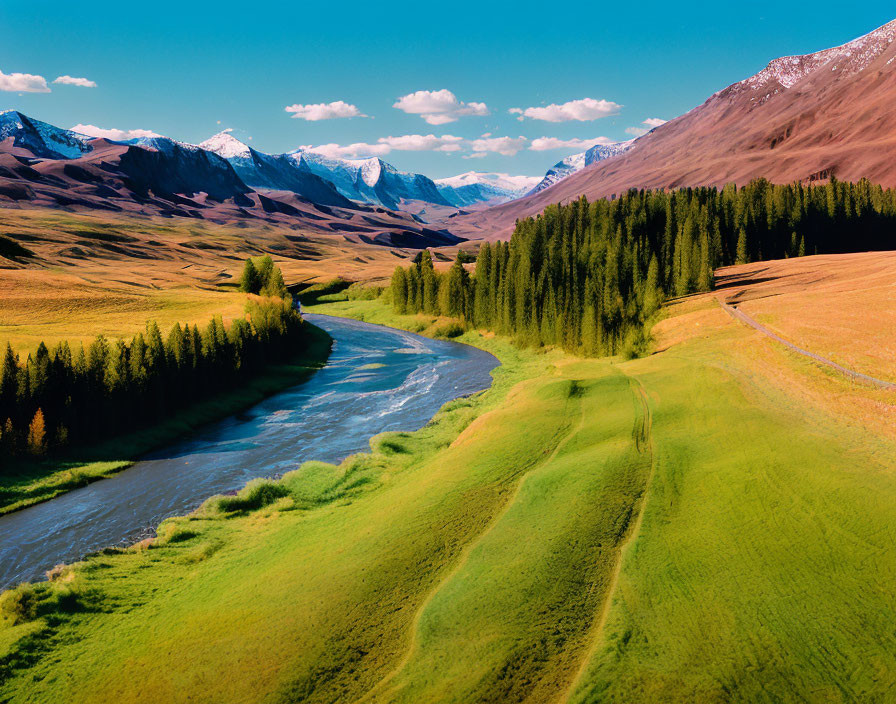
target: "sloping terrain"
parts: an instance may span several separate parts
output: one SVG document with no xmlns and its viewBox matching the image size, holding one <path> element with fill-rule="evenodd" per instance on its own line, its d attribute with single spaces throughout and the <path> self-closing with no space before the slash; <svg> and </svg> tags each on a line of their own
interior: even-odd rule
<svg viewBox="0 0 896 704">
<path fill-rule="evenodd" d="M 712 293 L 677 300 L 655 331 L 659 352 L 639 360 L 588 360 L 512 347 L 503 339 L 470 331 L 463 339 L 501 356 L 492 390 L 453 402 L 419 433 L 391 433 L 372 441 L 373 454 L 352 457 L 338 467 L 312 462 L 283 478 L 278 500 L 259 507 L 222 514 L 213 501 L 199 514 L 168 522 L 158 543 L 100 555 L 55 577 L 44 613 L 0 631 L 1 697 L 11 702 L 78 701 L 210 701 L 307 702 L 886 701 L 896 685 L 896 649 L 890 616 L 896 605 L 890 585 L 896 577 L 893 395 L 827 372 L 725 314 Z M 740 297 L 824 275 L 827 257 L 782 261 L 768 277 L 732 270 Z M 378 300 L 329 304 L 319 310 L 432 331 L 441 322 L 426 316 L 396 316 Z M 893 267 L 873 281 L 861 279 L 862 260 L 837 275 L 839 291 L 892 287 Z M 856 332 L 852 345 L 866 350 L 877 344 L 876 332 Z M 836 310 L 841 298 L 833 295 L 805 306 Z"/>
<path fill-rule="evenodd" d="M 89 342 L 96 334 L 129 337 L 142 329 L 147 319 L 155 319 L 165 328 L 176 322 L 205 323 L 213 314 L 243 315 L 242 298 L 221 293 L 233 291 L 246 258 L 268 252 L 273 256 L 289 284 L 326 281 L 338 276 L 351 280 L 388 279 L 397 263 L 406 264 L 417 251 L 363 242 L 353 235 L 303 233 L 276 223 L 259 222 L 222 225 L 198 219 L 145 217 L 93 212 L 74 213 L 45 209 L 16 210 L 0 208 L 0 338 L 23 354 L 33 352 L 41 340 L 49 344 L 62 340 Z"/>
<path fill-rule="evenodd" d="M 452 231 L 467 238 L 508 238 L 516 219 L 541 212 L 547 205 L 584 196 L 592 199 L 617 194 L 631 188 L 671 188 L 706 185 L 720 187 L 731 181 L 742 185 L 759 176 L 778 183 L 823 180 L 833 177 L 854 182 L 864 177 L 888 187 L 896 186 L 896 113 L 891 109 L 896 99 L 896 20 L 863 37 L 837 48 L 803 56 L 776 59 L 762 72 L 712 95 L 704 104 L 640 137 L 627 152 L 589 166 L 548 188 L 523 199 L 452 220 Z"/>
</svg>

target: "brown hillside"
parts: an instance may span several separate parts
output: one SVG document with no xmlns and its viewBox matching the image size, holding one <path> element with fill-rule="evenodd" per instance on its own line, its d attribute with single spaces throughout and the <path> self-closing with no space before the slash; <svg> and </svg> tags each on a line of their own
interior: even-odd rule
<svg viewBox="0 0 896 704">
<path fill-rule="evenodd" d="M 896 186 L 896 48 L 896 20 L 869 34 L 840 47 L 808 55 L 777 59 L 761 72 L 710 97 L 704 104 L 643 136 L 627 153 L 596 163 L 535 195 L 452 220 L 451 230 L 462 237 L 496 239 L 508 237 L 516 219 L 539 213 L 549 204 L 567 201 L 583 194 L 592 199 L 607 196 L 633 188 L 671 188 L 702 185 L 721 186 L 728 182 L 745 183 L 760 176 L 778 182 L 826 180 L 833 173 L 838 179 L 855 181 L 864 177 L 889 187 Z"/>
</svg>

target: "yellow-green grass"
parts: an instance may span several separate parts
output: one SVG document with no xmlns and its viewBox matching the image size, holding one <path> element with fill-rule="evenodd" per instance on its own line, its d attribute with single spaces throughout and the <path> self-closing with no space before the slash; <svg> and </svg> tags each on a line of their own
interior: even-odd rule
<svg viewBox="0 0 896 704">
<path fill-rule="evenodd" d="M 777 351 L 707 303 L 674 312 L 661 334 L 666 350 L 640 361 L 580 360 L 553 351 L 519 350 L 500 338 L 468 331 L 460 340 L 489 349 L 501 359 L 491 390 L 450 404 L 421 432 L 388 434 L 372 440 L 373 453 L 351 458 L 338 467 L 310 462 L 275 485 L 255 484 L 242 499 L 211 500 L 199 513 L 165 523 L 158 543 L 89 559 L 39 589 L 36 617 L 0 631 L 0 700 L 23 701 L 318 701 L 492 702 L 499 701 L 886 701 L 896 685 L 893 641 L 896 501 L 891 442 L 854 425 L 839 425 L 827 406 L 804 407 L 809 396 L 771 388 L 769 368 L 850 394 L 851 385 Z M 324 304 L 316 309 L 431 333 L 445 322 L 420 316 L 395 316 L 377 300 Z M 257 505 L 267 496 L 265 507 L 221 514 L 222 508 Z M 770 355 L 749 354 L 750 344 L 766 345 Z M 18 613 L 7 595 L 3 610 Z"/>
<path fill-rule="evenodd" d="M 60 494 L 112 475 L 132 465 L 139 456 L 189 434 L 207 424 L 226 417 L 251 406 L 270 396 L 299 383 L 324 363 L 329 353 L 331 338 L 322 330 L 309 324 L 309 344 L 307 349 L 288 363 L 271 366 L 238 386 L 181 410 L 160 422 L 90 447 L 72 448 L 61 457 L 52 457 L 42 461 L 24 460 L 6 468 L 0 480 L 0 515 L 51 499 Z"/>
<path fill-rule="evenodd" d="M 176 323 L 204 326 L 213 316 L 221 315 L 226 321 L 244 315 L 246 295 L 231 291 L 219 291 L 182 286 L 164 289 L 139 289 L 110 282 L 87 283 L 77 277 L 26 270 L 4 271 L 0 277 L 0 342 L 4 349 L 7 342 L 23 357 L 35 351 L 41 341 L 50 347 L 61 341 L 66 341 L 76 349 L 79 344 L 88 345 L 100 333 L 111 339 L 129 339 L 145 329 L 146 321 L 155 320 L 165 334 Z"/>
<path fill-rule="evenodd" d="M 215 313 L 228 319 L 243 313 L 243 297 L 234 292 L 244 261 L 251 256 L 270 253 L 290 284 L 325 281 L 339 276 L 352 280 L 387 280 L 397 263 L 407 263 L 414 251 L 346 241 L 341 235 L 306 234 L 287 226 L 260 222 L 237 226 L 190 220 L 42 210 L 0 210 L 0 237 L 26 247 L 33 255 L 6 259 L 0 251 L 0 345 L 9 341 L 20 354 L 32 353 L 41 341 L 51 344 L 64 339 L 74 343 L 87 342 L 101 332 L 110 337 L 129 337 L 143 328 L 147 319 L 155 319 L 164 330 L 176 322 L 204 324 Z"/>
</svg>

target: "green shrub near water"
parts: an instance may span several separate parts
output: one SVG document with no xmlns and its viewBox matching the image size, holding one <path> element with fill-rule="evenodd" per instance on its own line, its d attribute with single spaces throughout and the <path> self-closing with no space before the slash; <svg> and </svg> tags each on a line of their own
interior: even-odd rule
<svg viewBox="0 0 896 704">
<path fill-rule="evenodd" d="M 232 513 L 257 510 L 273 503 L 277 500 L 290 494 L 289 490 L 283 483 L 270 479 L 260 478 L 252 481 L 234 496 L 225 496 L 215 497 L 209 502 L 214 511 L 221 513 Z"/>
<path fill-rule="evenodd" d="M 435 337 L 450 339 L 461 336 L 465 331 L 463 326 L 457 322 L 449 322 L 437 328 L 434 332 Z"/>
</svg>

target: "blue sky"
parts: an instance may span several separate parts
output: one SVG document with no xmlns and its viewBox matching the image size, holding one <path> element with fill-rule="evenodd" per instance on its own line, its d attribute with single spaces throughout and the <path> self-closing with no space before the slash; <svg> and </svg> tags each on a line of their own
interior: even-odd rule
<svg viewBox="0 0 896 704">
<path fill-rule="evenodd" d="M 403 170 L 421 171 L 436 178 L 473 170 L 539 175 L 560 159 L 601 137 L 615 141 L 629 138 L 648 118 L 671 119 L 705 100 L 711 93 L 760 70 L 774 57 L 818 50 L 840 44 L 896 18 L 892 1 L 787 3 L 778 2 L 704 3 L 643 2 L 626 6 L 599 2 L 410 2 L 218 3 L 181 2 L 77 4 L 37 1 L 0 3 L 0 96 L 0 105 L 64 127 L 82 124 L 121 130 L 145 129 L 196 144 L 224 127 L 259 150 L 275 153 L 306 145 L 323 145 L 334 154 L 377 153 Z M 61 75 L 96 82 L 93 88 L 52 82 Z M 358 112 L 367 116 L 311 120 L 293 117 L 286 106 L 309 118 Z M 43 91 L 42 79 L 50 92 L 20 92 L 22 86 Z"/>
</svg>

